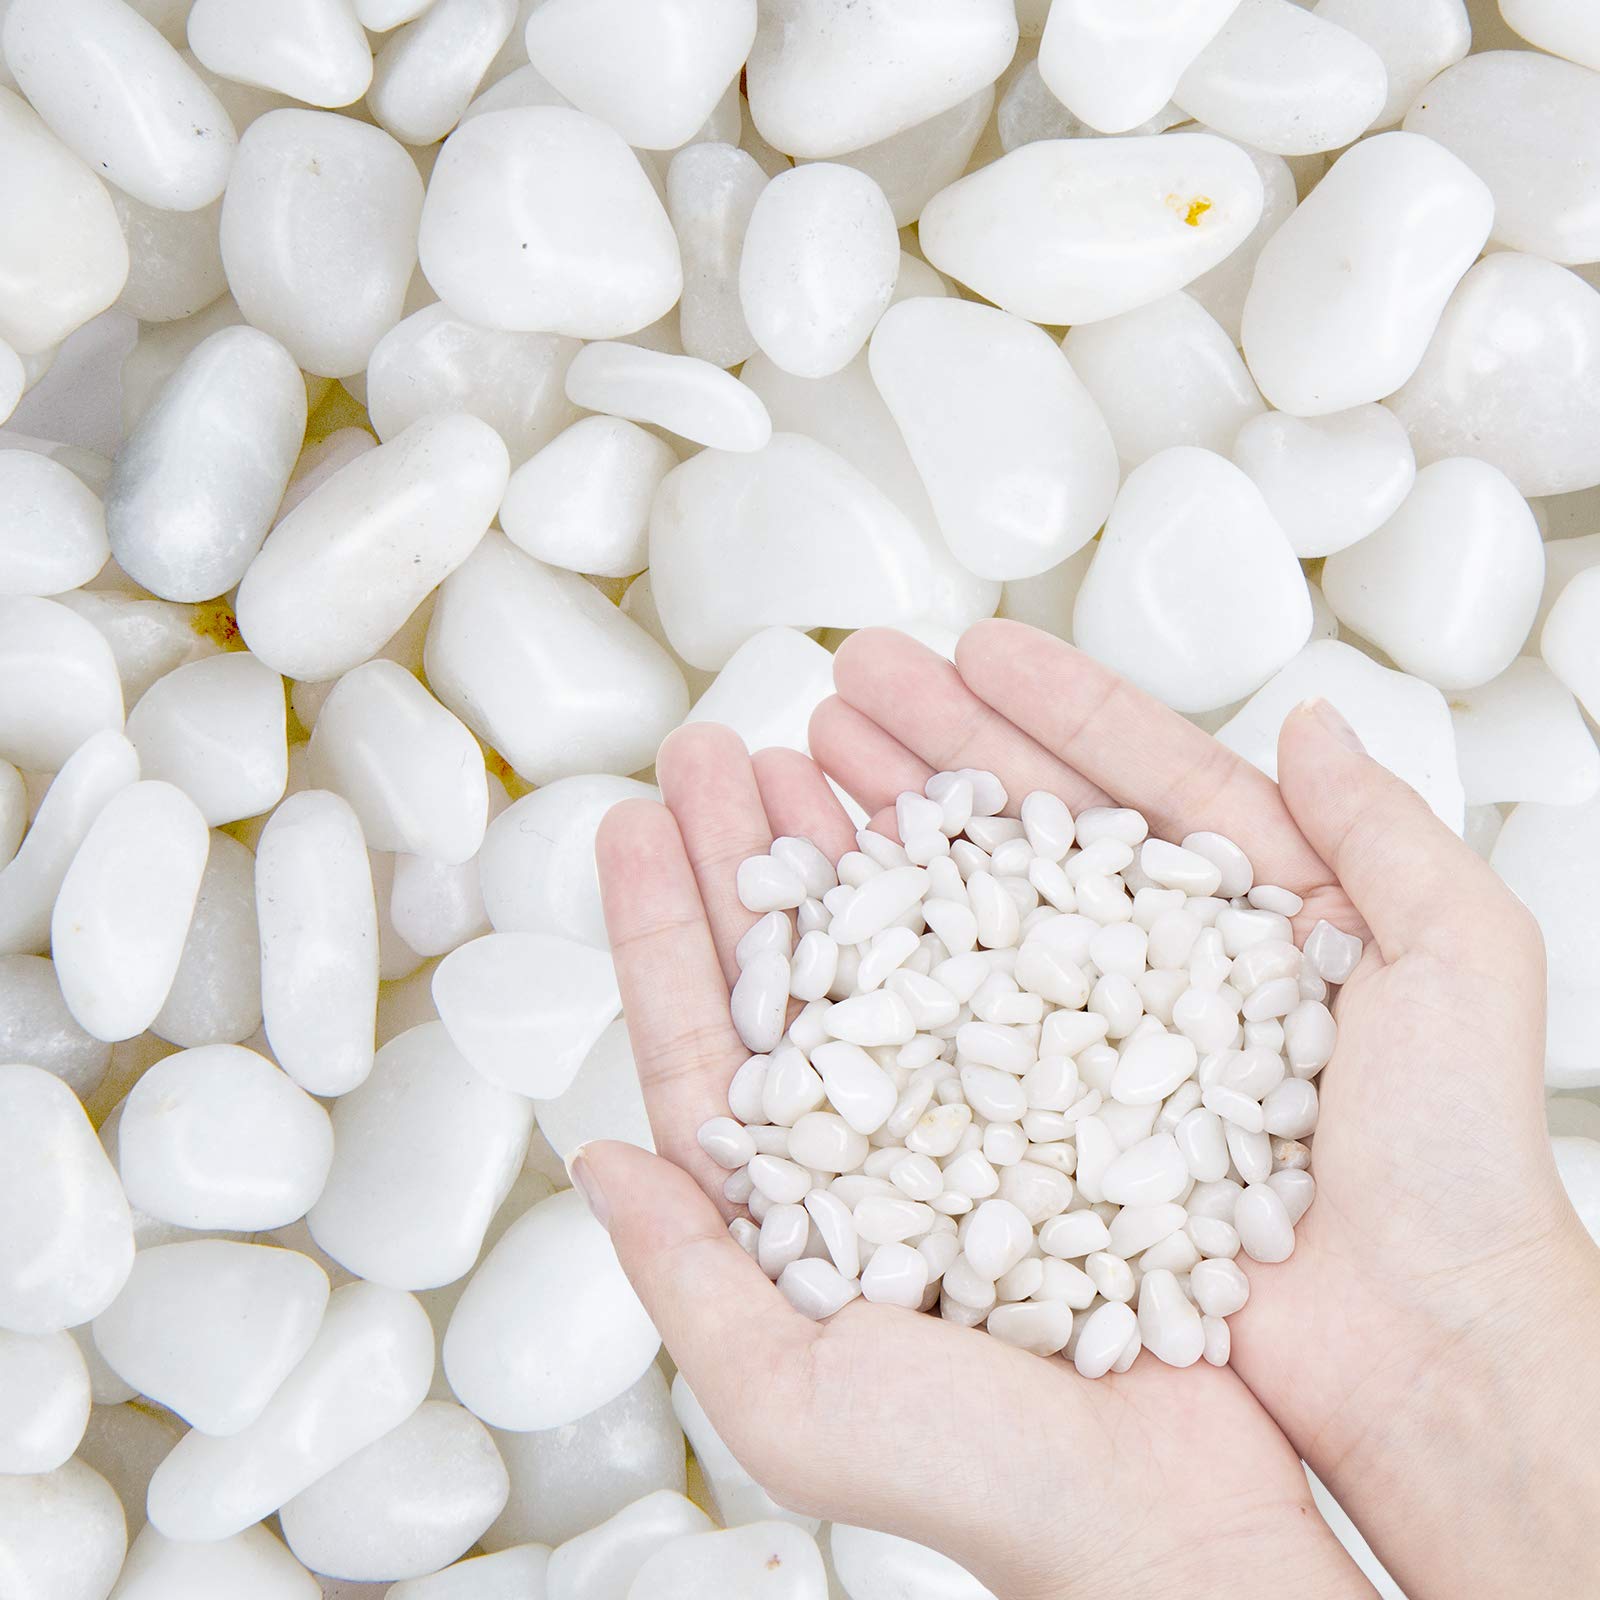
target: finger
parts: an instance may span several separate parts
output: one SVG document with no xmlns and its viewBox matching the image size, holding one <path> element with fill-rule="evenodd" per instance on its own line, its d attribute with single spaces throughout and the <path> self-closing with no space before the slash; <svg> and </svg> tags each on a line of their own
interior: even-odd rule
<svg viewBox="0 0 1600 1600">
<path fill-rule="evenodd" d="M 762 803 L 773 835 L 793 835 L 811 840 L 833 863 L 855 846 L 855 828 L 818 765 L 800 752 L 785 748 L 768 748 L 755 754 L 753 763 Z"/>
<path fill-rule="evenodd" d="M 1331 883 L 1330 869 L 1300 831 L 1272 780 L 1212 737 L 1087 654 L 1047 634 L 1018 623 L 994 619 L 969 628 L 957 648 L 961 676 L 974 693 L 1125 805 L 1139 809 L 1157 835 L 1176 840 L 1193 831 L 1216 831 L 1236 841 L 1250 854 L 1258 882 L 1280 885 L 1302 895 Z"/>
<path fill-rule="evenodd" d="M 937 771 L 968 767 L 994 772 L 1006 787 L 1013 814 L 1025 794 L 1042 789 L 1058 794 L 1074 810 L 1107 802 L 1105 790 L 971 690 L 953 664 L 906 635 L 884 628 L 861 630 L 846 640 L 835 655 L 835 683 L 839 696 Z"/>
<path fill-rule="evenodd" d="M 571 1161 L 574 1182 L 609 1232 L 619 1260 L 639 1298 L 697 1399 L 713 1418 L 737 1417 L 752 1405 L 751 1384 L 764 1382 L 763 1374 L 795 1370 L 820 1328 L 793 1309 L 752 1259 L 729 1234 L 723 1218 L 688 1176 L 666 1161 L 625 1143 L 601 1141 L 582 1145 Z"/>
<path fill-rule="evenodd" d="M 892 806 L 898 794 L 909 791 L 921 792 L 934 770 L 871 719 L 835 696 L 821 702 L 811 717 L 808 739 L 814 758 L 826 772 L 872 814 Z"/>
<path fill-rule="evenodd" d="M 1503 978 L 1509 961 L 1542 963 L 1542 946 L 1530 915 L 1492 869 L 1435 815 L 1415 789 L 1368 756 L 1342 716 L 1324 700 L 1299 706 L 1285 721 L 1279 736 L 1279 782 L 1286 805 L 1312 845 L 1325 857 L 1371 928 L 1386 962 L 1417 949 Z"/>
<path fill-rule="evenodd" d="M 712 722 L 681 726 L 662 743 L 655 769 L 662 796 L 678 824 L 725 978 L 730 987 L 739 975 L 734 952 L 738 941 L 757 919 L 738 899 L 735 876 L 741 861 L 769 850 L 772 838 L 750 756 L 741 739 L 730 729 Z"/>
<path fill-rule="evenodd" d="M 654 801 L 632 800 L 616 805 L 604 818 L 596 838 L 596 859 L 612 953 L 640 1082 L 658 1151 L 694 1176 L 720 1202 L 725 1173 L 699 1148 L 696 1132 L 706 1119 L 727 1112 L 727 1082 L 748 1054 L 730 1022 L 728 992 L 683 841 L 673 815 Z"/>
</svg>

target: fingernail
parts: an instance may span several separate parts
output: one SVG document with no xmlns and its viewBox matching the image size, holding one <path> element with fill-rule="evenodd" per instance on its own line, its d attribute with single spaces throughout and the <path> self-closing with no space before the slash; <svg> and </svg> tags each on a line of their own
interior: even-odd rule
<svg viewBox="0 0 1600 1600">
<path fill-rule="evenodd" d="M 1315 698 L 1302 703 L 1301 709 L 1307 711 L 1318 720 L 1327 732 L 1347 748 L 1357 753 L 1366 754 L 1365 747 L 1353 728 L 1340 712 L 1327 699 Z"/>
<path fill-rule="evenodd" d="M 580 1193 L 596 1221 L 609 1232 L 611 1216 L 609 1204 L 584 1154 L 585 1146 L 580 1146 L 567 1161 L 567 1169 L 575 1189 Z"/>
</svg>

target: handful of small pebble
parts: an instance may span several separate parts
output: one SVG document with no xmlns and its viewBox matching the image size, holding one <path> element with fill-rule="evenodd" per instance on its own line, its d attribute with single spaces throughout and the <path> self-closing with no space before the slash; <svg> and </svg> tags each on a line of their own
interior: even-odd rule
<svg viewBox="0 0 1600 1600">
<path fill-rule="evenodd" d="M 1316 1190 L 1310 1170 L 1320 1074 L 1336 1047 L 1329 990 L 1354 972 L 1363 943 L 1322 920 L 1298 949 L 1291 924 L 1303 901 L 1285 888 L 1257 883 L 1246 852 L 1216 832 L 1159 840 L 1137 810 L 1095 806 L 1077 814 L 1049 792 L 1030 793 L 1010 818 L 1005 789 L 991 772 L 941 771 L 894 805 L 899 842 L 866 828 L 835 868 L 810 840 L 785 836 L 738 868 L 739 900 L 761 917 L 738 944 L 732 1020 L 752 1054 L 729 1082 L 729 1112 L 701 1126 L 699 1144 L 728 1173 L 725 1198 L 748 1209 L 729 1229 L 797 1309 L 820 1321 L 858 1298 L 937 1314 L 1047 1357 L 1063 1351 L 1086 1378 L 1127 1371 L 1143 1348 L 1173 1367 L 1229 1361 L 1228 1317 L 1246 1305 L 1251 1284 L 1236 1258 L 1284 1262 Z"/>
</svg>

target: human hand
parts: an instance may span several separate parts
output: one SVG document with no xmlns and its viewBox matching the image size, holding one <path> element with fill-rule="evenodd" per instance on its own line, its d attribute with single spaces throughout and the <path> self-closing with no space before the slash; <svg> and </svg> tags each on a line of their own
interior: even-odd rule
<svg viewBox="0 0 1600 1600">
<path fill-rule="evenodd" d="M 835 859 L 854 844 L 854 830 L 815 765 L 790 751 L 766 751 L 753 762 L 727 729 L 692 725 L 668 739 L 657 765 L 665 805 L 628 801 L 606 817 L 597 848 L 609 928 L 639 1070 L 661 1159 L 615 1142 L 584 1146 L 573 1174 L 610 1230 L 621 1260 L 695 1394 L 743 1466 L 787 1508 L 900 1533 L 952 1555 L 1007 1600 L 1077 1595 L 1232 1597 L 1277 1590 L 1286 1572 L 1307 1597 L 1371 1594 L 1312 1507 L 1295 1453 L 1234 1373 L 1202 1366 L 1180 1373 L 1146 1357 L 1127 1374 L 1089 1383 L 1063 1361 L 1042 1359 L 948 1322 L 858 1300 L 821 1326 L 797 1314 L 726 1231 L 725 1174 L 700 1151 L 695 1134 L 707 1117 L 726 1113 L 726 1083 L 747 1054 L 729 1022 L 728 989 L 736 940 L 754 920 L 734 894 L 735 868 L 781 833 L 805 834 Z"/>
<path fill-rule="evenodd" d="M 1591 1352 L 1600 1260 L 1564 1197 L 1551 1160 L 1542 1107 L 1544 971 L 1538 927 L 1490 869 L 1430 813 L 1415 792 L 1362 754 L 1313 709 L 1291 715 L 1280 737 L 1278 784 L 1080 652 L 1019 624 L 993 621 L 968 631 L 953 666 L 903 636 L 872 629 L 848 639 L 836 658 L 837 695 L 813 719 L 812 746 L 822 764 L 871 809 L 947 766 L 993 769 L 1016 801 L 1033 788 L 1053 789 L 1075 810 L 1110 798 L 1141 809 L 1161 837 L 1211 829 L 1238 840 L 1265 881 L 1303 895 L 1299 940 L 1322 918 L 1370 938 L 1360 966 L 1337 998 L 1338 1050 L 1323 1074 L 1313 1168 L 1318 1192 L 1288 1263 L 1250 1270 L 1252 1299 L 1233 1319 L 1232 1366 L 1350 1513 L 1410 1596 L 1600 1592 L 1593 1539 L 1570 1510 L 1600 1490 L 1600 1374 Z"/>
</svg>

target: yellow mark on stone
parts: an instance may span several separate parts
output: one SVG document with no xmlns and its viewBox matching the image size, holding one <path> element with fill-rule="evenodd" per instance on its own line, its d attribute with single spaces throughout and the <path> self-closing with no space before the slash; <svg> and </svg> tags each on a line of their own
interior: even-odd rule
<svg viewBox="0 0 1600 1600">
<path fill-rule="evenodd" d="M 1166 203 L 1189 227 L 1198 227 L 1201 219 L 1213 206 L 1213 202 L 1207 197 L 1197 196 L 1187 200 L 1179 196 L 1169 194 L 1166 198 Z"/>
<path fill-rule="evenodd" d="M 245 646 L 240 636 L 237 619 L 225 600 L 220 598 L 198 603 L 192 608 L 191 627 L 196 634 L 217 644 L 224 651 L 243 650 Z"/>
</svg>

